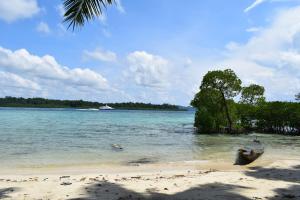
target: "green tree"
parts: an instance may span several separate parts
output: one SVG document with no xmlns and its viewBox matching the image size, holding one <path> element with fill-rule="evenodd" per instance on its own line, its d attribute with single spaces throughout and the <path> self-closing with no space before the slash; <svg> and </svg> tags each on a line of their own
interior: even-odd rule
<svg viewBox="0 0 300 200">
<path fill-rule="evenodd" d="M 103 9 L 107 7 L 109 5 L 115 2 L 115 0 L 64 0 L 63 4 L 65 9 L 64 20 L 64 22 L 69 23 L 68 27 L 72 27 L 74 29 L 73 30 L 77 27 L 83 26 L 84 25 L 86 21 L 88 21 L 92 20 L 101 15 L 102 15 Z"/>
<path fill-rule="evenodd" d="M 221 132 L 226 125 L 228 128 L 228 132 L 232 132 L 234 126 L 234 131 L 252 131 L 283 134 L 300 134 L 300 103 L 296 102 L 281 102 L 277 101 L 273 102 L 266 102 L 264 95 L 265 88 L 258 85 L 252 84 L 247 87 L 241 87 L 241 81 L 232 70 L 228 69 L 223 71 L 220 70 L 208 72 L 203 78 L 199 91 L 191 102 L 191 105 L 197 109 L 195 116 L 195 127 L 197 127 L 200 132 Z M 234 100 L 241 90 L 242 94 L 240 100 L 237 104 Z"/>
<path fill-rule="evenodd" d="M 203 90 L 208 90 L 208 89 L 215 92 L 216 93 L 220 96 L 220 102 L 221 108 L 225 111 L 225 115 L 227 119 L 228 125 L 228 132 L 232 132 L 233 122 L 232 116 L 230 111 L 229 100 L 231 100 L 239 94 L 241 90 L 241 81 L 236 75 L 233 70 L 229 69 L 227 69 L 223 71 L 222 70 L 210 71 L 204 76 L 200 87 L 200 93 L 202 89 Z"/>
<path fill-rule="evenodd" d="M 259 127 L 260 131 L 272 133 L 279 133 L 283 134 L 290 133 L 299 134 L 300 132 L 300 103 L 290 102 L 282 102 L 277 101 L 273 102 L 266 102 L 259 106 L 259 109 L 257 114 L 257 118 L 259 122 Z"/>
<path fill-rule="evenodd" d="M 241 95 L 241 99 L 240 102 L 244 104 L 247 104 L 256 105 L 260 103 L 265 101 L 264 93 L 265 91 L 264 87 L 259 85 L 253 84 L 252 84 L 247 87 L 243 87 Z"/>
<path fill-rule="evenodd" d="M 215 90 L 209 89 L 202 89 L 201 91 L 196 94 L 194 99 L 192 100 L 191 105 L 196 108 L 197 108 L 197 111 L 195 115 L 195 121 L 194 126 L 198 128 L 199 131 L 203 133 L 220 132 L 221 126 L 225 126 L 224 121 L 224 116 L 222 111 L 221 102 L 220 104 L 222 97 L 221 99 L 220 93 Z"/>
</svg>

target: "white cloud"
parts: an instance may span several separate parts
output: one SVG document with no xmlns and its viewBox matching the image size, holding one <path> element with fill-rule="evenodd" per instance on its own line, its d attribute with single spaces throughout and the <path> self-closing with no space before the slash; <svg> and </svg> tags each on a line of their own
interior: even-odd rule
<svg viewBox="0 0 300 200">
<path fill-rule="evenodd" d="M 117 91 L 109 85 L 107 80 L 100 74 L 87 68 L 70 68 L 60 65 L 53 56 L 47 55 L 41 57 L 30 54 L 26 49 L 21 49 L 14 51 L 0 47 L 0 86 L 3 91 L 6 90 L 5 94 L 9 96 L 9 91 L 14 94 L 14 89 L 7 89 L 12 87 L 17 88 L 27 88 L 27 91 L 38 90 L 37 96 L 42 96 L 43 94 L 47 94 L 61 98 L 77 98 L 80 94 L 90 98 L 99 95 L 99 93 L 108 91 L 113 92 Z M 27 96 L 24 90 L 20 95 Z"/>
<path fill-rule="evenodd" d="M 37 0 L 1 0 L 0 3 L 0 19 L 1 19 L 7 22 L 11 22 L 15 21 L 19 19 L 25 18 L 29 18 L 39 13 L 40 9 L 38 5 Z"/>
<path fill-rule="evenodd" d="M 117 6 L 117 10 L 121 13 L 124 14 L 126 12 L 122 4 L 121 0 L 115 0 Z"/>
<path fill-rule="evenodd" d="M 292 8 L 287 8 L 274 15 L 270 24 L 264 27 L 259 27 L 258 31 L 252 32 L 248 41 L 244 43 L 230 42 L 225 46 L 225 50 L 212 60 L 207 60 L 195 57 L 192 58 L 192 62 L 187 69 L 177 65 L 181 62 L 176 62 L 176 70 L 172 70 L 172 78 L 170 83 L 173 87 L 169 89 L 168 93 L 176 99 L 184 104 L 188 103 L 189 100 L 193 98 L 193 94 L 199 90 L 200 83 L 204 74 L 211 70 L 230 68 L 234 70 L 241 79 L 244 85 L 252 83 L 263 85 L 266 90 L 266 96 L 268 100 L 278 100 L 293 101 L 296 93 L 300 92 L 300 6 Z M 182 66 L 187 64 L 183 59 Z M 176 97 L 179 93 L 182 97 Z M 176 91 L 170 90 L 175 87 Z"/>
<path fill-rule="evenodd" d="M 246 13 L 250 11 L 263 3 L 267 2 L 272 3 L 284 3 L 291 2 L 295 2 L 299 3 L 300 1 L 298 0 L 254 0 L 254 2 L 249 6 L 245 9 L 244 10 L 245 14 Z"/>
<path fill-rule="evenodd" d="M 292 100 L 295 94 L 300 91 L 300 20 L 299 11 L 300 13 L 300 7 L 296 7 L 280 11 L 269 26 L 262 28 L 251 37 L 247 43 L 243 44 L 231 43 L 227 45 L 228 49 L 226 59 L 218 63 L 218 66 L 222 66 L 234 69 L 246 83 L 254 82 L 259 83 L 265 86 L 267 94 L 269 98 L 275 100 L 277 99 Z"/>
<path fill-rule="evenodd" d="M 199 89 L 203 75 L 212 70 L 229 68 L 233 69 L 242 80 L 244 85 L 252 83 L 263 85 L 266 89 L 266 96 L 268 100 L 280 100 L 293 101 L 296 93 L 300 92 L 300 6 L 282 10 L 275 15 L 269 25 L 259 28 L 259 31 L 252 32 L 250 38 L 244 43 L 230 42 L 225 46 L 225 50 L 212 59 L 201 58 L 200 56 L 196 57 L 191 57 L 193 62 L 188 67 L 184 67 L 188 61 L 183 58 L 174 60 L 173 70 L 168 74 L 172 74 L 172 78 L 170 83 L 173 87 L 168 88 L 168 94 L 176 99 L 175 102 L 184 102 L 181 104 L 187 104 L 193 97 L 193 96 Z M 172 90 L 172 88 L 176 88 L 176 91 Z"/>
<path fill-rule="evenodd" d="M 32 90 L 40 90 L 40 86 L 36 83 L 30 80 L 22 78 L 22 77 L 12 73 L 0 71 L 0 85 L 6 87 L 20 88 Z"/>
<path fill-rule="evenodd" d="M 265 2 L 267 0 L 255 0 L 251 5 L 244 10 L 244 12 L 248 12 L 256 7 L 261 4 Z"/>
<path fill-rule="evenodd" d="M 43 33 L 47 34 L 51 32 L 51 31 L 47 23 L 43 22 L 41 22 L 37 25 L 36 29 L 37 31 Z"/>
<path fill-rule="evenodd" d="M 107 62 L 116 62 L 117 60 L 117 56 L 114 52 L 105 50 L 100 49 L 102 48 L 98 48 L 93 51 L 89 51 L 85 50 L 83 52 L 83 58 L 86 60 L 97 60 Z"/>
<path fill-rule="evenodd" d="M 226 44 L 225 49 L 226 47 L 226 50 L 232 51 L 238 49 L 240 46 L 241 45 L 235 42 L 228 42 L 230 43 Z"/>
<path fill-rule="evenodd" d="M 24 78 L 18 75 L 12 73 L 0 71 L 0 96 L 13 96 L 32 97 L 39 93 L 42 97 L 44 93 L 41 89 L 40 85 L 37 83 L 33 81 Z"/>
<path fill-rule="evenodd" d="M 165 59 L 159 56 L 150 54 L 144 51 L 136 51 L 134 52 L 129 54 L 127 57 L 129 64 L 129 68 L 125 73 L 125 74 L 129 79 L 133 79 L 136 84 L 139 85 L 149 87 L 157 87 L 159 88 L 167 86 L 168 65 L 168 61 Z"/>
</svg>

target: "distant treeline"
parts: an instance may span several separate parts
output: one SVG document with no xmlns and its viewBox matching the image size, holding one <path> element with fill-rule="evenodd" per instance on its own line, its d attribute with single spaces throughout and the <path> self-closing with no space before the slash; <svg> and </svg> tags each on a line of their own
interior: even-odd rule
<svg viewBox="0 0 300 200">
<path fill-rule="evenodd" d="M 218 133 L 223 132 L 232 133 L 250 132 L 252 131 L 259 132 L 300 135 L 300 103 L 294 102 L 281 102 L 277 101 L 271 102 L 266 101 L 264 95 L 265 90 L 264 87 L 256 84 L 251 84 L 247 86 L 243 86 L 241 81 L 231 69 L 227 69 L 225 70 L 220 70 L 210 71 L 204 76 L 198 92 L 195 96 L 191 103 L 191 105 L 197 109 L 195 116 L 195 125 L 199 133 Z M 300 101 L 300 94 L 296 95 L 296 100 Z M 240 98 L 237 102 L 238 96 Z"/>
<path fill-rule="evenodd" d="M 144 110 L 185 110 L 176 105 L 165 104 L 157 105 L 159 104 L 141 103 L 130 102 L 124 103 L 104 103 L 94 102 L 79 100 L 57 100 L 41 98 L 25 98 L 19 97 L 21 98 L 13 97 L 7 97 L 3 98 L 0 98 L 0 107 L 27 107 L 50 108 L 98 108 L 101 106 L 107 105 L 112 107 L 116 109 L 121 109 Z"/>
</svg>

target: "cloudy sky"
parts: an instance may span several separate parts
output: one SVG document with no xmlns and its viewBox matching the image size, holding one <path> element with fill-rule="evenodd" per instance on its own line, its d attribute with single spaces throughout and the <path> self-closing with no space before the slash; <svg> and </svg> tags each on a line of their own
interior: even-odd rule
<svg viewBox="0 0 300 200">
<path fill-rule="evenodd" d="M 231 68 L 240 76 L 244 85 L 255 83 L 265 86 L 267 100 L 294 100 L 294 95 L 300 91 L 300 0 L 190 0 L 186 2 L 171 0 L 118 0 L 116 5 L 108 8 L 102 17 L 73 32 L 66 29 L 67 25 L 62 23 L 63 8 L 60 0 L 11 0 L 0 2 L 0 96 L 40 97 L 62 99 L 80 99 L 104 102 L 118 102 L 131 101 L 188 105 L 197 91 L 203 76 L 208 70 Z"/>
</svg>

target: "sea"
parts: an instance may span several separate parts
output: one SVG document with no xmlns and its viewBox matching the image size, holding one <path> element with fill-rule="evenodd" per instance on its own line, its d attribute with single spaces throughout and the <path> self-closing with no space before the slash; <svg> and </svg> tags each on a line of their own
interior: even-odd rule
<svg viewBox="0 0 300 200">
<path fill-rule="evenodd" d="M 0 169 L 57 167 L 83 165 L 123 165 L 143 163 L 165 163 L 199 161 L 216 160 L 220 161 L 234 162 L 237 150 L 257 137 L 265 147 L 266 157 L 275 159 L 279 158 L 290 159 L 299 158 L 300 146 L 300 136 L 273 135 L 256 133 L 236 135 L 212 134 L 197 134 L 193 125 L 195 111 L 166 111 L 132 110 L 110 110 L 104 111 L 84 109 L 7 108 L 0 108 Z"/>
</svg>

